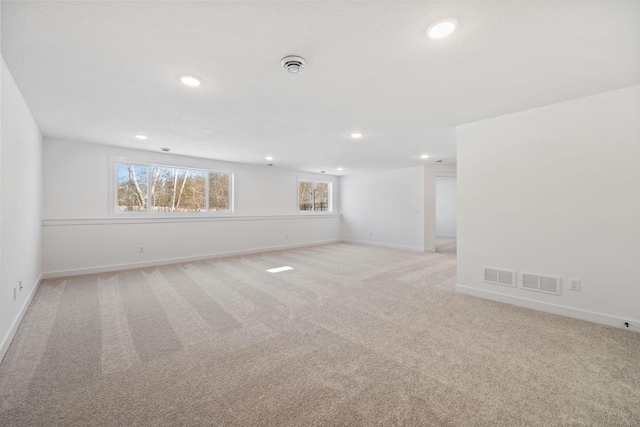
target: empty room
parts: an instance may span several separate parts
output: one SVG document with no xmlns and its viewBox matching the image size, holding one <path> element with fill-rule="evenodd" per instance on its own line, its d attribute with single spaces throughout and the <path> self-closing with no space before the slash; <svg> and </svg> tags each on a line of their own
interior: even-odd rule
<svg viewBox="0 0 640 427">
<path fill-rule="evenodd" d="M 0 426 L 563 426 L 640 426 L 640 7 L 637 1 L 1 1 L 0 279 Z"/>
</svg>

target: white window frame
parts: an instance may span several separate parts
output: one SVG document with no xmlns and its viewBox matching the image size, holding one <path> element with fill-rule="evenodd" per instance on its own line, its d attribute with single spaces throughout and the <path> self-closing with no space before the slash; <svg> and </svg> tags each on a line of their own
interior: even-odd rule
<svg viewBox="0 0 640 427">
<path fill-rule="evenodd" d="M 297 213 L 305 215 L 320 215 L 333 213 L 333 183 L 329 181 L 324 181 L 308 179 L 304 179 L 298 178 L 297 193 Z M 300 210 L 300 183 L 304 182 L 328 184 L 328 210 L 324 211 L 316 211 L 312 209 L 311 211 L 306 211 Z M 313 209 L 315 206 L 315 197 L 312 197 L 312 203 Z"/>
<path fill-rule="evenodd" d="M 194 166 L 171 165 L 133 160 L 119 157 L 110 159 L 110 190 L 109 204 L 110 216 L 135 217 L 153 218 L 160 217 L 190 217 L 213 216 L 228 216 L 234 214 L 235 174 L 230 171 L 207 169 Z M 152 167 L 194 170 L 205 172 L 205 210 L 200 212 L 153 212 L 151 204 L 151 188 L 150 181 Z M 120 211 L 118 208 L 118 173 L 117 169 L 119 164 L 124 164 L 147 167 L 147 210 L 138 212 L 130 211 Z M 220 173 L 229 174 L 229 211 L 213 211 L 209 210 L 209 173 Z"/>
</svg>

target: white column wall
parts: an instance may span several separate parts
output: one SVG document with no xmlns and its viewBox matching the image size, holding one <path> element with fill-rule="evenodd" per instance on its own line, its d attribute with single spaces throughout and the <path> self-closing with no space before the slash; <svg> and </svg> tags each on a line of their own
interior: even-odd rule
<svg viewBox="0 0 640 427">
<path fill-rule="evenodd" d="M 469 294 L 622 327 L 625 321 L 636 322 L 635 330 L 640 330 L 640 109 L 640 85 L 469 124 L 458 127 L 458 290 Z M 553 295 L 485 283 L 481 280 L 483 266 L 562 277 L 562 295 Z M 571 278 L 582 280 L 580 292 L 567 290 Z"/>
<path fill-rule="evenodd" d="M 29 109 L 3 60 L 1 60 L 1 128 L 0 159 L 1 163 L 0 182 L 1 187 L 0 216 L 1 245 L 0 266 L 0 361 L 4 355 L 17 329 L 40 282 L 41 266 L 42 159 L 42 137 Z"/>
</svg>

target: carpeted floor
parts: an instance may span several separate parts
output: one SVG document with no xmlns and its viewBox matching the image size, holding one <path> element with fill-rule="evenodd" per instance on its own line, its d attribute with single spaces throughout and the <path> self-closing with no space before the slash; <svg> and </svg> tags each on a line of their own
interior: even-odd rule
<svg viewBox="0 0 640 427">
<path fill-rule="evenodd" d="M 440 253 L 457 254 L 457 238 L 441 237 L 436 237 L 436 252 Z"/>
<path fill-rule="evenodd" d="M 424 254 L 348 244 L 335 244 L 279 252 L 45 281 L 42 285 L 0 368 L 0 426 L 537 426 L 640 426 L 640 334 L 455 294 L 456 258 L 446 253 Z M 295 269 L 270 275 L 265 269 L 289 265 Z"/>
</svg>

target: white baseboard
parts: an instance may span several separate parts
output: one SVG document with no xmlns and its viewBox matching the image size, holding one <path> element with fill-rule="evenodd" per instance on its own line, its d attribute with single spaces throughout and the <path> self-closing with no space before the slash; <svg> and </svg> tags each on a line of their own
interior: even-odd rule
<svg viewBox="0 0 640 427">
<path fill-rule="evenodd" d="M 41 273 L 37 280 L 30 293 L 23 304 L 18 314 L 6 335 L 5 335 L 0 346 L 0 362 L 2 361 L 7 352 L 12 341 L 15 336 L 20 325 L 38 289 L 40 284 L 43 279 L 43 275 Z"/>
<path fill-rule="evenodd" d="M 436 237 L 449 238 L 457 238 L 457 235 L 451 235 L 441 234 L 437 234 Z"/>
<path fill-rule="evenodd" d="M 457 292 L 468 295 L 498 302 L 510 304 L 540 311 L 564 316 L 628 330 L 634 330 L 625 326 L 624 323 L 627 322 L 634 324 L 639 324 L 640 320 L 628 319 L 618 317 L 606 314 L 543 302 L 526 298 L 507 295 L 500 293 L 464 286 L 459 284 L 455 286 Z"/>
<path fill-rule="evenodd" d="M 358 240 L 346 239 L 341 239 L 340 242 L 359 244 L 372 246 L 383 247 L 387 248 L 405 250 L 419 252 L 426 252 L 425 248 L 419 247 L 415 247 L 396 245 L 376 242 L 362 241 Z"/>
<path fill-rule="evenodd" d="M 172 258 L 130 263 L 72 269 L 45 272 L 41 275 L 43 279 L 101 273 L 165 265 L 219 258 L 236 256 L 264 252 L 276 251 L 310 246 L 314 246 L 339 242 L 339 239 L 330 239 L 332 240 L 319 241 L 297 244 L 268 247 L 247 250 L 224 252 L 193 256 Z"/>
</svg>

